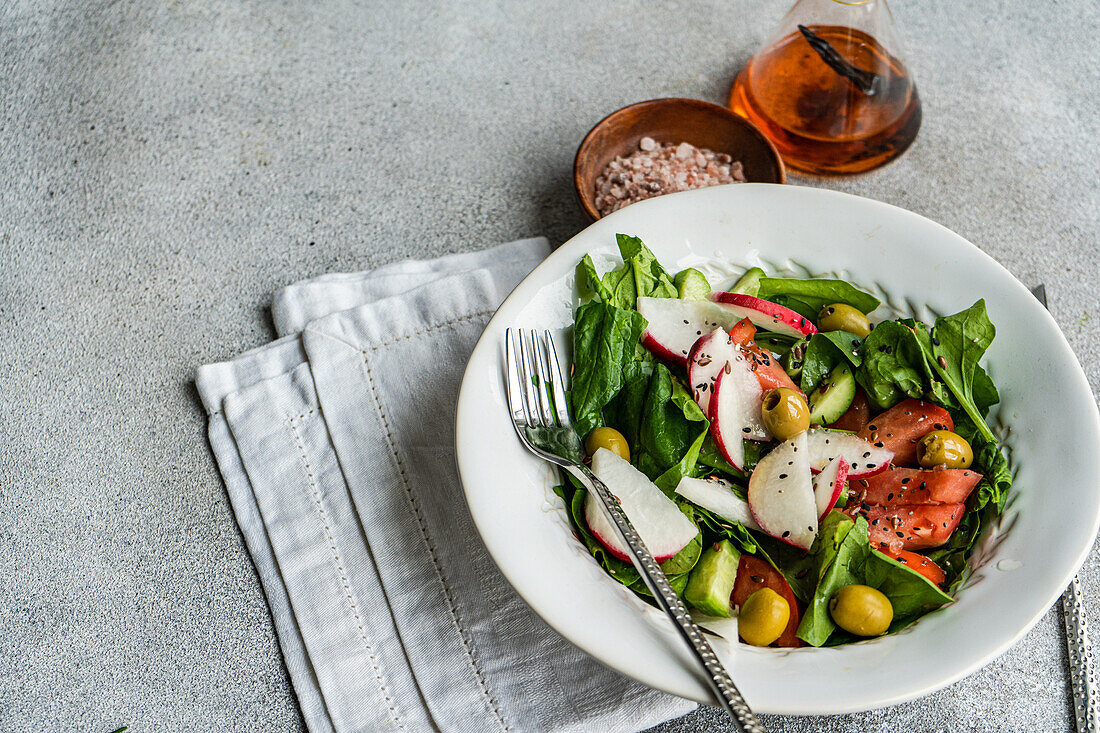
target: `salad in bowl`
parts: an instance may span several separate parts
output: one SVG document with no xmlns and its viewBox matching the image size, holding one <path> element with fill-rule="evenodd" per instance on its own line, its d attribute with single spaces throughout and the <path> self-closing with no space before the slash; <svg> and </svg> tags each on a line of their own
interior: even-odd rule
<svg viewBox="0 0 1100 733">
<path fill-rule="evenodd" d="M 588 254 L 576 266 L 576 284 L 582 298 L 573 319 L 570 407 L 594 472 L 608 485 L 674 587 L 709 628 L 754 646 L 838 646 L 899 631 L 954 600 L 976 544 L 1004 509 L 1013 475 L 985 416 L 1001 397 L 980 361 L 997 333 L 981 298 L 965 310 L 925 323 L 912 318 L 872 321 L 880 300 L 857 284 L 838 279 L 779 277 L 753 266 L 727 288 L 715 288 L 698 269 L 669 272 L 638 237 L 617 234 L 621 263 L 602 274 Z M 599 502 L 564 474 L 556 491 L 563 500 L 575 535 L 610 577 L 644 598 L 648 593 Z"/>
</svg>

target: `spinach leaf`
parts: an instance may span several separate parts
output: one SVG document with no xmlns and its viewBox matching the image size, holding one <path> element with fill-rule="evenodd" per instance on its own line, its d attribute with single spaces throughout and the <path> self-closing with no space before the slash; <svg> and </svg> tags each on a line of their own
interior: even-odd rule
<svg viewBox="0 0 1100 733">
<path fill-rule="evenodd" d="M 622 388 L 627 370 L 634 361 L 635 350 L 647 322 L 637 311 L 622 309 L 605 303 L 591 302 L 580 307 L 577 311 L 573 336 L 573 356 L 574 372 L 570 397 L 574 422 L 580 435 L 585 436 L 592 429 L 603 424 L 602 410 Z"/>
<path fill-rule="evenodd" d="M 832 512 L 823 522 L 810 553 L 817 580 L 817 584 L 799 627 L 797 636 L 813 646 L 832 644 L 831 638 L 836 628 L 828 609 L 828 603 L 839 588 L 851 584 L 863 584 L 879 590 L 890 600 L 894 610 L 894 619 L 887 633 L 892 633 L 907 626 L 924 614 L 954 600 L 934 584 L 912 569 L 871 549 L 868 540 L 866 519 L 859 517 L 854 521 L 839 512 Z M 848 634 L 838 630 L 839 640 L 846 642 L 852 640 Z"/>
<path fill-rule="evenodd" d="M 907 626 L 921 616 L 954 600 L 921 574 L 904 564 L 873 549 L 864 567 L 863 583 L 879 590 L 888 597 L 893 608 L 894 618 L 888 631 L 891 633 Z"/>
<path fill-rule="evenodd" d="M 843 361 L 847 361 L 854 369 L 863 364 L 860 348 L 863 339 L 851 333 L 840 331 L 815 333 L 807 342 L 801 359 L 800 384 L 802 391 L 809 395 L 835 366 Z"/>
<path fill-rule="evenodd" d="M 862 582 L 864 565 L 870 552 L 866 521 L 860 518 L 860 525 L 838 512 L 831 512 L 822 523 L 810 553 L 817 581 L 816 588 L 798 627 L 797 636 L 813 646 L 822 646 L 836 627 L 828 610 L 828 604 L 834 593 L 843 586 Z"/>
<path fill-rule="evenodd" d="M 651 377 L 641 413 L 635 463 L 645 473 L 667 494 L 671 495 L 675 487 L 684 475 L 691 475 L 709 425 L 697 404 L 663 364 L 657 364 Z"/>
<path fill-rule="evenodd" d="M 575 277 L 579 293 L 584 298 L 596 297 L 603 302 L 613 304 L 614 294 L 608 285 L 602 281 L 596 270 L 593 260 L 589 254 L 585 254 L 577 266 Z"/>
<path fill-rule="evenodd" d="M 617 244 L 626 267 L 632 272 L 636 296 L 677 298 L 679 294 L 673 279 L 639 238 L 620 233 L 616 235 Z M 630 308 L 635 305 L 631 301 Z"/>
<path fill-rule="evenodd" d="M 808 279 L 761 277 L 756 295 L 760 298 L 780 303 L 779 297 L 788 301 L 784 305 L 798 311 L 803 315 L 816 320 L 817 314 L 824 306 L 835 303 L 845 303 L 854 307 L 865 313 L 869 313 L 877 308 L 880 302 L 876 297 L 857 288 L 848 282 L 837 279 L 816 278 Z M 792 305 L 792 302 L 811 311 L 807 313 Z"/>
<path fill-rule="evenodd" d="M 984 299 L 980 299 L 969 308 L 954 315 L 937 318 L 927 339 L 915 334 L 915 340 L 924 353 L 923 358 L 954 397 L 957 405 L 970 419 L 984 440 L 995 443 L 996 439 L 983 418 L 991 405 L 1000 400 L 992 381 L 978 363 L 995 337 L 996 329 L 988 317 Z"/>
<path fill-rule="evenodd" d="M 925 362 L 915 332 L 898 321 L 886 321 L 879 324 L 863 341 L 860 352 L 863 361 L 853 374 L 866 393 L 873 407 L 884 410 L 889 408 L 906 397 L 921 398 L 924 394 L 924 384 L 926 379 Z"/>
</svg>

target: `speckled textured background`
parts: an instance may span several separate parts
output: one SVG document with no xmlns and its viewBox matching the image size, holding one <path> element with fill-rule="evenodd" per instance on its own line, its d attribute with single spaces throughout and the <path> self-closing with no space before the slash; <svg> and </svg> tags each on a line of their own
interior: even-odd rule
<svg viewBox="0 0 1100 733">
<path fill-rule="evenodd" d="M 263 599 L 205 440 L 205 422 L 191 380 L 195 367 L 264 343 L 273 336 L 266 306 L 275 287 L 319 273 L 365 269 L 405 257 L 430 257 L 542 233 L 560 243 L 584 226 L 569 189 L 572 154 L 583 133 L 604 114 L 629 102 L 671 94 L 723 101 L 732 76 L 784 12 L 789 0 L 701 0 L 690 2 L 292 2 L 169 0 L 155 3 L 8 1 L 0 10 L 0 399 L 5 428 L 0 450 L 0 730 L 109 731 L 126 722 L 136 731 L 294 731 L 302 726 Z M 895 5 L 925 106 L 921 135 L 906 157 L 877 172 L 850 180 L 795 181 L 863 194 L 917 211 L 952 228 L 990 253 L 1027 284 L 1046 282 L 1052 309 L 1096 388 L 1100 385 L 1098 195 L 1100 60 L 1096 3 L 910 2 Z M 815 719 L 767 719 L 771 731 L 1068 730 L 1070 713 L 1060 612 L 1055 609 L 1002 660 L 925 700 L 863 715 Z M 660 728 L 664 731 L 724 730 L 714 712 L 702 711 Z M 1100 629 L 1100 577 L 1094 552 L 1083 574 L 1092 617 Z"/>
</svg>

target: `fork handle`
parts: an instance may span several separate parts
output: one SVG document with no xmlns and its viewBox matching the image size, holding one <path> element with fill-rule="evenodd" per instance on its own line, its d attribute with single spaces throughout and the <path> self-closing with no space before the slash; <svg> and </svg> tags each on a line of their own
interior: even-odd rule
<svg viewBox="0 0 1100 733">
<path fill-rule="evenodd" d="M 565 468 L 597 496 L 610 515 L 620 538 L 628 549 L 634 565 L 657 603 L 673 621 L 677 629 L 706 671 L 708 684 L 722 708 L 726 710 L 742 732 L 749 733 L 766 733 L 700 629 L 692 620 L 686 607 L 624 513 L 618 500 L 598 478 L 586 467 L 573 465 Z"/>
<path fill-rule="evenodd" d="M 1093 664 L 1093 655 L 1087 628 L 1078 579 L 1075 575 L 1062 597 L 1068 649 L 1070 661 L 1070 671 L 1076 722 L 1076 728 L 1079 733 L 1096 733 L 1100 728 L 1098 712 L 1098 693 Z"/>
</svg>

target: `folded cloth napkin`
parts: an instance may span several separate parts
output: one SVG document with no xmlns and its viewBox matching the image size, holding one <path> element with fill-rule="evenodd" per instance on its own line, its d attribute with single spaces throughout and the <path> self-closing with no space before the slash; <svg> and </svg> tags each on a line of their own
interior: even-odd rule
<svg viewBox="0 0 1100 733">
<path fill-rule="evenodd" d="M 546 240 L 539 238 L 428 262 L 404 262 L 360 274 L 326 276 L 290 286 L 277 294 L 272 305 L 280 339 L 228 362 L 201 367 L 195 379 L 209 416 L 209 436 L 237 517 L 266 594 L 294 688 L 310 731 L 440 730 L 507 731 L 635 731 L 690 711 L 694 703 L 655 692 L 611 672 L 564 641 L 538 618 L 511 589 L 488 556 L 470 518 L 455 471 L 453 415 L 464 364 L 488 318 L 511 288 L 549 252 Z"/>
</svg>

